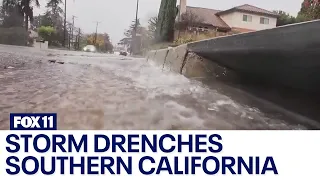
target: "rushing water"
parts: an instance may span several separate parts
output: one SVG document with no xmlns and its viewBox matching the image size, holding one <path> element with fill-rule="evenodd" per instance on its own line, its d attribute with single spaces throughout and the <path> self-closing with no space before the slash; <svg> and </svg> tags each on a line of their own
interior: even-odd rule
<svg viewBox="0 0 320 180">
<path fill-rule="evenodd" d="M 252 105 L 253 98 L 238 90 L 221 84 L 210 86 L 205 85 L 195 80 L 190 80 L 180 75 L 172 73 L 164 73 L 158 68 L 149 64 L 143 59 L 103 54 L 98 54 L 52 50 L 42 51 L 29 48 L 4 46 L 0 46 L 0 129 L 9 129 L 9 112 L 58 112 L 58 125 L 60 129 L 167 129 L 171 130 L 192 129 L 306 129 L 306 127 L 289 120 L 291 119 L 271 106 L 267 107 L 258 104 Z M 223 93 L 226 89 L 229 93 Z M 60 60 L 63 64 L 59 64 Z"/>
</svg>

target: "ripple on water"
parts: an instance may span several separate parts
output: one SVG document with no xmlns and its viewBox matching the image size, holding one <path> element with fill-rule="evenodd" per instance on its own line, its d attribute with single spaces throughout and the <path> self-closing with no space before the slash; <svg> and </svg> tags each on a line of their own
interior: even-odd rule
<svg viewBox="0 0 320 180">
<path fill-rule="evenodd" d="M 196 81 L 190 80 L 180 75 L 172 73 L 163 73 L 161 69 L 146 64 L 144 60 L 130 58 L 123 60 L 117 56 L 95 55 L 87 56 L 81 53 L 70 56 L 60 57 L 67 64 L 63 65 L 44 63 L 36 68 L 27 66 L 22 70 L 13 70 L 12 74 L 4 73 L 0 74 L 0 83 L 3 89 L 0 93 L 0 129 L 8 129 L 8 112 L 58 112 L 59 129 L 168 129 L 172 130 L 195 129 L 297 129 L 305 127 L 295 124 L 291 125 L 281 118 L 271 118 L 256 107 L 245 104 L 208 87 Z M 35 61 L 39 60 L 35 54 Z"/>
</svg>

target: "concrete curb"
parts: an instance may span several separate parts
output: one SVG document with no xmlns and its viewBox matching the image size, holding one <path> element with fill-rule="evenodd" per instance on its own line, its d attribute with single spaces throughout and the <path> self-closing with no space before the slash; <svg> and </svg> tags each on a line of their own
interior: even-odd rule
<svg viewBox="0 0 320 180">
<path fill-rule="evenodd" d="M 167 55 L 169 51 L 169 49 L 162 49 L 154 51 L 149 51 L 151 52 L 147 54 L 150 56 L 147 57 L 147 61 L 151 61 L 157 66 L 163 68 L 163 66 L 165 62 Z"/>
<path fill-rule="evenodd" d="M 214 80 L 233 81 L 241 81 L 237 75 L 237 73 L 219 65 L 213 61 L 202 57 L 193 52 L 188 49 L 188 43 L 177 47 L 158 50 L 154 50 L 147 53 L 146 58 L 148 62 L 152 62 L 161 69 L 165 72 L 173 72 L 181 74 L 188 78 L 197 79 L 195 78 L 204 79 L 209 78 Z M 273 108 L 277 110 L 286 114 L 294 119 L 299 123 L 306 124 L 310 125 L 316 128 L 320 128 L 320 123 L 314 120 L 304 116 L 288 110 L 274 103 L 264 99 L 262 99 L 254 95 L 250 95 L 255 99 L 265 105 L 275 107 Z"/>
<path fill-rule="evenodd" d="M 207 78 L 207 77 L 211 78 L 213 77 L 218 78 L 222 77 L 227 76 L 227 72 L 226 68 L 221 67 L 212 61 L 201 57 L 188 50 L 187 44 L 185 44 L 174 48 L 170 47 L 166 49 L 155 50 L 147 52 L 146 58 L 148 62 L 152 62 L 166 72 L 175 72 L 183 75 L 189 78 Z"/>
<path fill-rule="evenodd" d="M 182 73 L 182 69 L 186 59 L 188 52 L 187 46 L 186 44 L 173 48 L 171 47 L 164 49 L 149 51 L 147 54 L 146 58 L 148 62 L 152 62 L 157 66 L 161 67 L 163 71 L 170 72 Z"/>
<path fill-rule="evenodd" d="M 163 66 L 163 70 L 165 71 L 169 71 L 176 72 L 181 74 L 184 63 L 186 59 L 186 57 L 188 53 L 188 49 L 186 44 L 173 48 L 168 48 L 168 54 L 166 58 L 165 62 Z"/>
<path fill-rule="evenodd" d="M 151 59 L 149 60 L 154 59 L 156 52 L 154 49 L 153 51 L 149 51 L 146 55 L 147 62 L 149 59 Z"/>
</svg>

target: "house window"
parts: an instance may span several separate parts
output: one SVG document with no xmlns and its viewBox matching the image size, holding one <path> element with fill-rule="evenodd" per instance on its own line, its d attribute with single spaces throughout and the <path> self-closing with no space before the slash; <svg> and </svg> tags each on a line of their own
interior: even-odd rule
<svg viewBox="0 0 320 180">
<path fill-rule="evenodd" d="M 201 26 L 196 30 L 203 32 L 208 31 L 208 27 L 201 27 Z"/>
<path fill-rule="evenodd" d="M 252 22 L 252 16 L 248 15 L 243 15 L 243 21 L 248 22 Z"/>
<path fill-rule="evenodd" d="M 267 18 L 261 17 L 260 20 L 260 24 L 269 24 L 269 19 Z"/>
</svg>

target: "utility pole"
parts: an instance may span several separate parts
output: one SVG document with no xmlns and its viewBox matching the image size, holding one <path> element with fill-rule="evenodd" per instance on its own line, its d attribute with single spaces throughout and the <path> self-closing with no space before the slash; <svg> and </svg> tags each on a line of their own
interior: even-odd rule
<svg viewBox="0 0 320 180">
<path fill-rule="evenodd" d="M 41 15 L 39 13 L 39 15 L 38 18 L 39 16 L 38 21 L 38 29 L 41 25 Z"/>
<path fill-rule="evenodd" d="M 98 26 L 101 22 L 96 22 L 96 31 L 94 41 L 94 45 L 96 45 L 97 40 Z"/>
<path fill-rule="evenodd" d="M 138 25 L 138 18 L 139 4 L 139 0 L 137 0 L 136 11 L 135 25 L 135 30 L 134 34 L 136 37 Z"/>
<path fill-rule="evenodd" d="M 68 47 L 70 51 L 71 47 L 71 32 L 72 28 L 70 25 L 69 29 L 69 33 L 68 38 L 69 36 L 68 41 Z"/>
<path fill-rule="evenodd" d="M 71 35 L 72 33 L 71 38 L 73 39 L 71 39 L 73 43 L 74 46 L 74 22 L 75 18 L 78 18 L 76 16 L 72 16 L 72 26 Z"/>
<path fill-rule="evenodd" d="M 67 28 L 66 24 L 67 20 L 66 22 L 67 12 L 67 0 L 65 0 L 65 4 L 64 17 L 64 38 L 63 43 L 64 41 L 64 47 L 66 47 L 66 42 Z"/>
<path fill-rule="evenodd" d="M 81 29 L 80 27 L 78 31 L 77 42 L 77 49 L 80 50 L 80 43 L 81 33 Z"/>
<path fill-rule="evenodd" d="M 180 0 L 178 12 L 178 35 L 177 39 L 180 39 L 180 32 L 181 24 L 181 20 L 182 12 L 181 14 L 182 10 L 181 12 L 182 2 L 184 1 Z"/>
<path fill-rule="evenodd" d="M 138 21 L 139 2 L 139 0 L 137 0 L 136 5 L 136 12 L 135 25 L 134 32 L 132 37 L 131 48 L 131 53 L 134 53 L 132 54 L 136 53 L 137 45 L 136 40 L 137 42 L 137 37 L 136 39 L 137 35 Z"/>
</svg>

